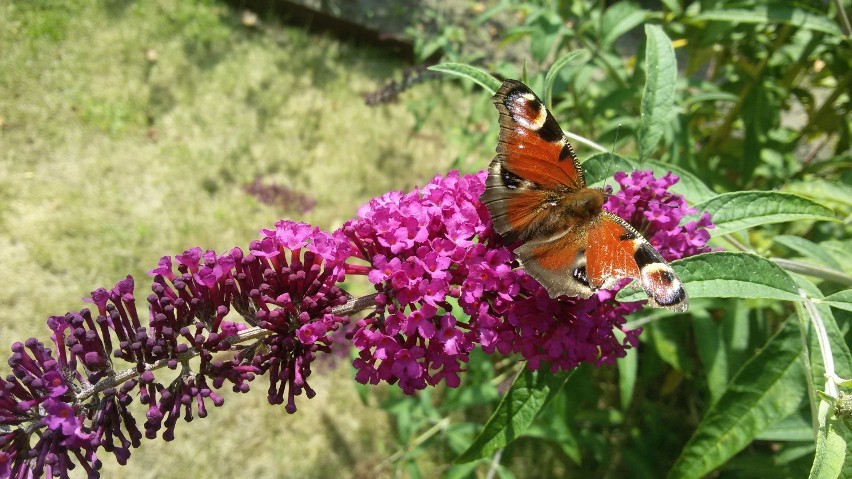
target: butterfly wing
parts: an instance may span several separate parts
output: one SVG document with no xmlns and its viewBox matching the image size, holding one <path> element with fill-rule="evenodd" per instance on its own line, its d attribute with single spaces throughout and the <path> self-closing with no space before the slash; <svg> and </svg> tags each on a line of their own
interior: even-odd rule
<svg viewBox="0 0 852 479">
<path fill-rule="evenodd" d="M 517 248 L 516 252 L 525 270 L 539 281 L 547 290 L 551 297 L 562 295 L 589 297 L 595 290 L 612 288 L 625 278 L 636 278 L 648 295 L 651 306 L 683 312 L 689 307 L 687 295 L 678 277 L 658 252 L 639 233 L 620 217 L 607 212 L 603 212 L 587 223 L 579 225 L 570 233 L 547 241 L 526 243 Z"/>
<path fill-rule="evenodd" d="M 493 100 L 499 112 L 500 132 L 496 156 L 490 165 L 485 191 L 481 197 L 482 202 L 487 205 L 491 214 L 495 230 L 510 241 L 527 239 L 552 233 L 547 217 L 549 212 L 548 205 L 552 192 L 557 190 L 570 191 L 584 188 L 586 184 L 576 154 L 553 116 L 535 94 L 523 83 L 513 80 L 506 80 L 494 95 Z"/>
</svg>

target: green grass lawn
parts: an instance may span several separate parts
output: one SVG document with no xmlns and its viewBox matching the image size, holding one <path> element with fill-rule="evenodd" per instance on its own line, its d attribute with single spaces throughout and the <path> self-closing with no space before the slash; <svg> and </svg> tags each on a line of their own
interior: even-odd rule
<svg viewBox="0 0 852 479">
<path fill-rule="evenodd" d="M 48 341 L 46 317 L 85 306 L 79 299 L 100 286 L 109 288 L 128 273 L 136 277 L 138 302 L 144 305 L 149 271 L 161 256 L 177 254 L 194 245 L 219 251 L 246 244 L 281 217 L 302 220 L 330 230 L 355 215 L 357 208 L 375 194 L 424 184 L 461 154 L 445 141 L 445 131 L 460 121 L 455 109 L 468 107 L 469 97 L 450 85 L 430 84 L 408 94 L 406 103 L 367 108 L 360 95 L 378 87 L 403 65 L 382 51 L 344 43 L 264 18 L 253 28 L 240 23 L 240 13 L 214 1 L 197 3 L 162 1 L 140 3 L 109 1 L 95 7 L 88 2 L 3 2 L 0 11 L 0 211 L 0 346 L 35 336 Z M 392 454 L 388 420 L 381 411 L 362 405 L 355 392 L 352 372 L 344 361 L 341 368 L 315 371 L 312 384 L 319 396 L 299 402 L 300 411 L 292 416 L 266 403 L 264 380 L 257 380 L 250 394 L 240 397 L 225 391 L 226 404 L 205 419 L 179 424 L 175 442 L 150 441 L 134 451 L 128 467 L 116 467 L 112 456 L 103 452 L 104 477 L 368 477 L 385 470 L 380 461 Z M 243 189 L 257 178 L 317 202 L 312 210 L 263 203 Z M 424 122 L 418 105 L 432 112 Z"/>
</svg>

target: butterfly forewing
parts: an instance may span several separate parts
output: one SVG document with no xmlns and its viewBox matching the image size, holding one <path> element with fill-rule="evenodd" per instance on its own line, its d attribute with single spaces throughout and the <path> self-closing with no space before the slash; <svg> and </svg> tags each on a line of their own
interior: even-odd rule
<svg viewBox="0 0 852 479">
<path fill-rule="evenodd" d="M 575 153 L 555 119 L 536 95 L 523 83 L 507 79 L 495 94 L 493 100 L 500 114 L 500 137 L 498 142 L 497 151 L 503 166 L 514 174 L 543 188 L 569 187 L 575 189 L 585 187 L 585 181 Z"/>
</svg>

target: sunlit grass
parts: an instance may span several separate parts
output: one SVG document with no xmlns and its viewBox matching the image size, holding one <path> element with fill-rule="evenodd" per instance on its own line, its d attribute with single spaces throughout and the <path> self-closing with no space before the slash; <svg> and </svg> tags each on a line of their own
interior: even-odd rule
<svg viewBox="0 0 852 479">
<path fill-rule="evenodd" d="M 432 115 L 416 130 L 414 110 L 402 104 L 371 108 L 364 105 L 360 95 L 377 87 L 401 65 L 381 51 L 349 45 L 264 19 L 255 27 L 243 26 L 238 13 L 219 3 L 153 2 L 136 3 L 112 1 L 96 7 L 86 2 L 65 2 L 62 6 L 24 2 L 0 4 L 0 208 L 0 346 L 35 335 L 47 341 L 46 316 L 84 307 L 79 298 L 100 286 L 109 287 L 129 273 L 137 279 L 137 299 L 145 304 L 147 274 L 160 258 L 197 245 L 219 251 L 248 244 L 258 230 L 286 217 L 331 229 L 351 217 L 368 198 L 386 191 L 420 185 L 445 170 L 459 154 L 444 142 L 446 125 L 457 120 L 454 103 L 467 98 L 447 85 L 426 85 L 407 95 L 409 105 L 427 105 Z M 344 477 L 373 474 L 388 426 L 384 414 L 360 404 L 346 361 L 340 370 L 315 373 L 316 399 L 299 401 L 300 412 L 293 416 L 267 404 L 262 380 L 244 397 L 226 393 L 226 405 L 206 419 L 178 425 L 176 442 L 149 441 L 133 453 L 129 467 L 115 468 L 112 456 L 104 453 L 105 477 Z M 317 206 L 307 214 L 260 203 L 242 189 L 258 177 L 313 198 Z"/>
</svg>

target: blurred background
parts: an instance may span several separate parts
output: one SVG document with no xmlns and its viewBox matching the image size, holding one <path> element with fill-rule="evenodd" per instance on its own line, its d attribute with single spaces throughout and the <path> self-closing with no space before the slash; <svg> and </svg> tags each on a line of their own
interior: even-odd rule
<svg viewBox="0 0 852 479">
<path fill-rule="evenodd" d="M 168 1 L 3 1 L 0 15 L 0 348 L 32 336 L 47 340 L 46 317 L 83 307 L 80 298 L 131 273 L 137 280 L 137 298 L 144 298 L 148 272 L 161 256 L 178 254 L 193 246 L 222 251 L 247 243 L 280 218 L 304 221 L 330 231 L 349 219 L 371 197 L 393 190 L 409 190 L 452 168 L 477 172 L 493 158 L 497 132 L 496 112 L 483 89 L 425 69 L 430 64 L 450 61 L 474 64 L 500 78 L 526 78 L 538 90 L 549 65 L 571 50 L 588 49 L 589 61 L 566 70 L 556 79 L 554 109 L 561 126 L 622 154 L 633 155 L 643 82 L 644 23 L 661 23 L 674 41 L 679 61 L 677 116 L 661 144 L 658 158 L 695 173 L 716 192 L 756 188 L 806 193 L 850 214 L 850 52 L 840 2 L 778 3 L 780 10 L 760 10 L 760 2 L 740 2 L 752 16 L 726 17 L 724 2 L 468 1 Z M 262 378 L 246 396 L 222 391 L 227 402 L 204 419 L 178 425 L 175 442 L 145 441 L 123 468 L 105 453 L 103 477 L 484 477 L 495 472 L 502 477 L 661 477 L 676 457 L 714 392 L 705 384 L 701 360 L 690 349 L 690 330 L 667 322 L 648 333 L 635 400 L 624 404 L 618 394 L 617 368 L 581 368 L 550 409 L 551 418 L 509 449 L 496 469 L 485 463 L 450 466 L 497 404 L 499 388 L 514 371 L 515 362 L 476 355 L 460 390 L 435 389 L 404 398 L 395 387 L 359 387 L 346 356 L 319 363 L 310 381 L 318 396 L 300 402 L 294 416 L 266 403 Z M 812 449 L 769 439 L 745 450 L 722 475 L 726 477 L 801 477 L 813 459 Z M 793 224 L 750 238 L 757 247 L 792 254 L 766 238 L 779 233 L 797 234 L 821 241 L 848 270 L 852 256 L 847 227 Z M 758 331 L 730 351 L 731 371 L 770 333 L 766 324 L 785 312 L 722 305 L 720 317 L 738 318 Z M 369 285 L 353 285 L 355 291 L 369 292 Z M 575 143 L 581 157 L 591 154 Z"/>
</svg>

